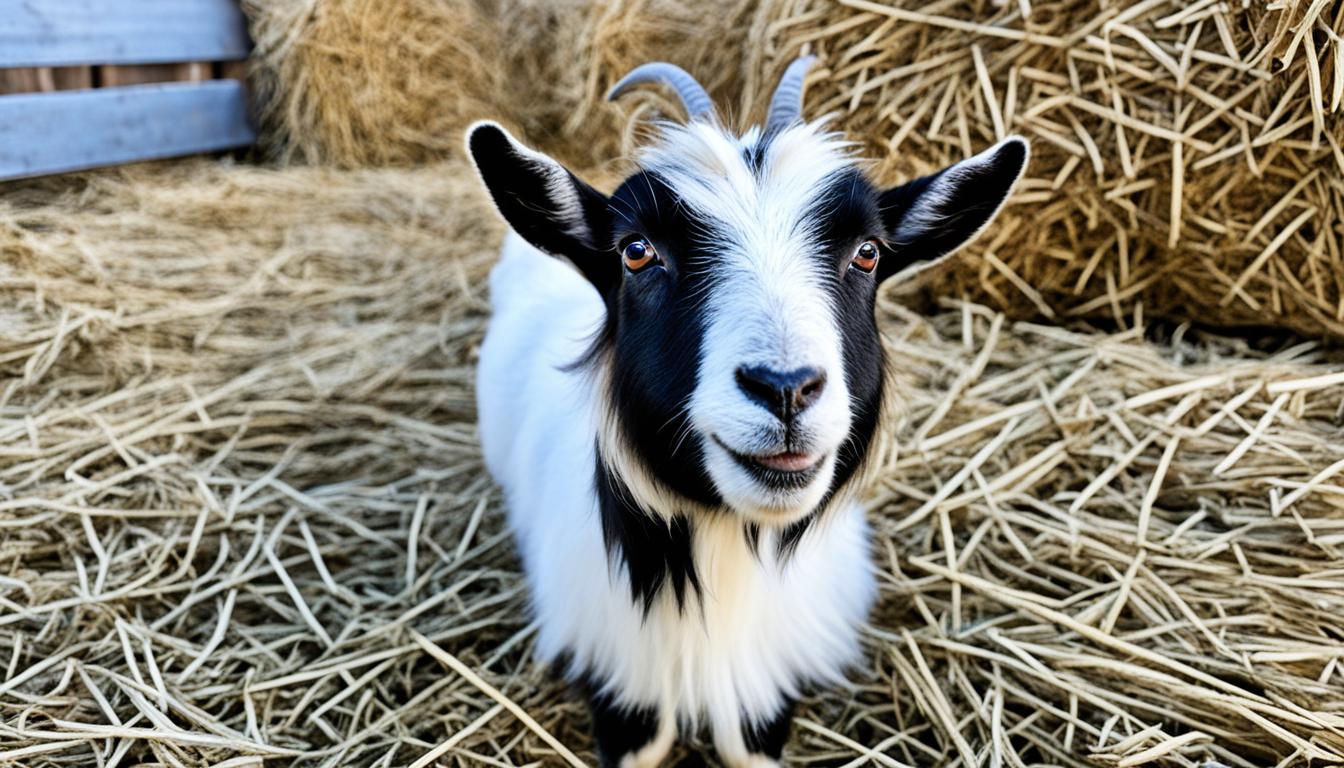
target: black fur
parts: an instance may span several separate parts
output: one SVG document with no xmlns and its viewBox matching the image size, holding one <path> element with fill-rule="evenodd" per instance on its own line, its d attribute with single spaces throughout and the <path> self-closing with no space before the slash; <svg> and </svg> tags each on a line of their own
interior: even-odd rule
<svg viewBox="0 0 1344 768">
<path fill-rule="evenodd" d="M 501 214 L 524 239 L 545 252 L 568 259 L 606 296 L 620 280 L 620 260 L 611 256 L 604 246 L 609 234 L 608 199 L 552 160 L 550 166 L 539 165 L 536 159 L 520 152 L 508 135 L 495 125 L 483 123 L 468 136 L 468 148 L 479 173 Z M 557 213 L 557 201 L 551 199 L 546 181 L 548 168 L 555 168 L 567 176 L 580 202 L 582 221 L 568 221 Z M 570 231 L 579 224 L 589 233 L 587 237 L 575 237 Z"/>
<path fill-rule="evenodd" d="M 954 190 L 949 204 L 939 210 L 938 226 L 922 232 L 911 242 L 892 242 L 878 269 L 878 280 L 882 280 L 916 263 L 938 259 L 954 251 L 985 226 L 1007 197 L 1026 162 L 1027 146 L 1023 140 L 1003 142 L 990 162 L 969 171 L 958 171 L 955 177 L 949 177 L 950 168 L 885 191 L 880 195 L 880 206 L 885 228 L 888 233 L 895 233 L 917 200 L 940 179 L 955 178 Z"/>
<path fill-rule="evenodd" d="M 672 586 L 679 607 L 683 607 L 688 593 L 699 596 L 700 587 L 692 554 L 692 530 L 690 521 L 684 516 L 675 516 L 669 521 L 639 508 L 632 499 L 630 492 L 599 456 L 596 472 L 598 500 L 605 545 L 613 567 L 625 569 L 634 599 L 643 602 L 646 616 L 664 585 Z"/>
<path fill-rule="evenodd" d="M 655 738 L 658 728 L 657 712 L 650 708 L 632 709 L 616 705 L 610 695 L 602 692 L 600 682 L 586 674 L 577 681 L 577 686 L 587 700 L 593 723 L 594 740 L 600 768 L 618 768 L 622 757 L 638 750 L 648 744 Z"/>
<path fill-rule="evenodd" d="M 659 255 L 660 263 L 625 277 L 610 299 L 606 326 L 588 357 L 611 359 L 610 404 L 621 423 L 635 427 L 624 431 L 629 448 L 662 483 L 689 501 L 706 508 L 722 506 L 722 500 L 704 468 L 703 447 L 692 433 L 686 407 L 696 383 L 704 324 L 697 293 L 702 293 L 711 277 L 712 256 L 698 224 L 690 220 L 671 189 L 653 173 L 641 172 L 626 180 L 611 198 L 611 245 L 614 252 L 629 236 L 647 237 Z M 700 588 L 692 556 L 693 523 L 684 516 L 674 516 L 670 522 L 635 506 L 630 494 L 599 456 L 596 478 L 606 546 L 615 566 L 624 566 L 634 597 L 649 611 L 663 586 L 671 586 L 679 607 L 685 608 L 687 597 L 698 597 Z"/>
<path fill-rule="evenodd" d="M 769 722 L 754 726 L 744 723 L 742 729 L 747 749 L 750 753 L 764 755 L 775 760 L 779 760 L 789 735 L 796 702 L 790 699 L 786 701 L 780 712 Z"/>
<path fill-rule="evenodd" d="M 643 236 L 653 244 L 662 263 L 633 274 L 626 272 L 614 298 L 602 338 L 612 365 L 610 401 L 621 423 L 635 428 L 625 430 L 630 447 L 666 486 L 687 499 L 707 507 L 721 506 L 722 500 L 704 468 L 703 448 L 691 431 L 687 406 L 697 380 L 704 324 L 702 296 L 714 278 L 712 267 L 715 258 L 702 223 L 694 221 L 669 187 L 654 174 L 642 171 L 623 183 L 611 199 L 613 249 L 630 236 Z"/>
</svg>

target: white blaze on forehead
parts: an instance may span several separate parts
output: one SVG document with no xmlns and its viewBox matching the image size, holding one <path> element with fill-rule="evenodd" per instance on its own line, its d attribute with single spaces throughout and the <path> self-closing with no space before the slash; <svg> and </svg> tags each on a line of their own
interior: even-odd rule
<svg viewBox="0 0 1344 768">
<path fill-rule="evenodd" d="M 695 121 L 688 125 L 666 127 L 661 143 L 641 153 L 641 165 L 665 181 L 698 224 L 714 238 L 715 284 L 734 283 L 729 300 L 738 303 L 755 295 L 763 310 L 786 311 L 781 301 L 806 303 L 808 288 L 829 307 L 829 298 L 821 286 L 816 253 L 819 222 L 813 214 L 817 201 L 837 174 L 855 165 L 847 144 L 835 133 L 826 132 L 821 122 L 793 125 L 773 135 L 760 149 L 761 133 L 755 127 L 739 139 L 713 124 Z M 758 155 L 755 169 L 747 155 Z"/>
<path fill-rule="evenodd" d="M 754 154 L 762 138 L 757 128 L 738 138 L 707 122 L 694 122 L 686 126 L 666 126 L 660 143 L 641 152 L 639 165 L 663 179 L 691 211 L 729 245 L 749 246 L 769 240 L 778 245 L 809 246 L 807 213 L 832 176 L 855 165 L 847 144 L 838 134 L 825 131 L 822 122 L 795 125 L 776 133 L 767 143 L 757 171 L 748 163 L 748 149 Z"/>
<path fill-rule="evenodd" d="M 712 238 L 707 332 L 701 361 L 728 365 L 729 373 L 741 364 L 758 364 L 784 369 L 818 365 L 837 375 L 839 338 L 831 293 L 824 283 L 833 278 L 823 259 L 818 259 L 820 219 L 815 208 L 837 175 L 855 165 L 845 142 L 817 122 L 791 126 L 764 140 L 756 128 L 740 139 L 707 122 L 666 128 L 662 144 L 643 153 L 642 165 L 665 181 L 696 223 Z M 732 332 L 716 332 L 716 320 L 731 324 Z M 758 352 L 734 361 L 735 348 Z M 757 155 L 754 168 L 749 155 Z"/>
</svg>

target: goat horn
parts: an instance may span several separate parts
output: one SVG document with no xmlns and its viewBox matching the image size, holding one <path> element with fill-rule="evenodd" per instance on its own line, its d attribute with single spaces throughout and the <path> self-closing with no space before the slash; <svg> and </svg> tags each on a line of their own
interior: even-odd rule
<svg viewBox="0 0 1344 768">
<path fill-rule="evenodd" d="M 645 83 L 664 83 L 673 87 L 691 119 L 711 116 L 713 109 L 713 104 L 705 89 L 687 72 L 674 64 L 663 62 L 652 62 L 638 66 L 613 86 L 606 96 L 609 101 L 614 100 L 633 87 Z"/>
<path fill-rule="evenodd" d="M 816 61 L 816 56 L 809 55 L 798 58 L 791 62 L 781 79 L 772 97 L 767 115 L 765 131 L 768 133 L 779 130 L 799 119 L 802 110 L 803 90 L 806 73 Z"/>
</svg>

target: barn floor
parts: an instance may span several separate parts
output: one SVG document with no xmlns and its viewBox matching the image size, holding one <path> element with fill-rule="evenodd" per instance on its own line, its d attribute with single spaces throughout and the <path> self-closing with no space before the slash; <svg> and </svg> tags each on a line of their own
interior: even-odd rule
<svg viewBox="0 0 1344 768">
<path fill-rule="evenodd" d="M 199 159 L 10 185 L 0 191 L 0 765 L 551 765 L 592 758 L 583 708 L 528 657 L 531 640 L 518 566 L 475 441 L 471 365 L 487 315 L 482 280 L 502 232 L 466 168 L 453 162 L 412 171 L 274 170 Z M 879 310 L 906 407 L 896 453 L 871 501 L 882 593 L 852 691 L 821 691 L 799 712 L 787 758 L 794 765 L 1302 766 L 1344 763 L 1344 359 L 1308 343 L 1259 345 L 1157 326 L 1104 331 L 1014 323 L 979 306 L 948 300 L 933 314 L 916 314 L 888 291 Z"/>
</svg>

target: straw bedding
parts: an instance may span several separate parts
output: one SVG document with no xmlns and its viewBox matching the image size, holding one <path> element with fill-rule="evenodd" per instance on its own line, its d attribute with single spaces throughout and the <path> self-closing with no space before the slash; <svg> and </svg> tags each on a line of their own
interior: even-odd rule
<svg viewBox="0 0 1344 768">
<path fill-rule="evenodd" d="M 0 764 L 39 766 L 151 763 L 166 765 L 548 765 L 592 760 L 583 707 L 531 661 L 523 588 L 495 490 L 484 473 L 473 428 L 472 358 L 486 319 L 482 280 L 501 232 L 459 160 L 414 170 L 262 169 L 201 159 L 10 186 L 0 200 L 0 608 Z M 1322 765 L 1344 760 L 1340 615 L 1344 615 L 1344 375 L 1311 343 L 1252 349 L 1247 343 L 1157 327 L 1103 332 L 1013 322 L 980 305 L 957 302 L 918 316 L 889 291 L 879 311 L 906 410 L 898 454 L 872 499 L 882 591 L 853 691 L 820 691 L 803 706 L 788 755 L 795 764 L 960 765 Z"/>
<path fill-rule="evenodd" d="M 551 765 L 592 761 L 584 707 L 532 661 L 522 579 L 475 437 L 473 355 L 488 316 L 482 280 L 503 232 L 456 150 L 463 121 L 494 114 L 583 169 L 609 175 L 641 120 L 671 107 L 655 93 L 606 107 L 599 94 L 630 62 L 659 55 L 696 70 L 743 115 L 785 60 L 807 45 L 826 57 L 811 99 L 878 145 L 897 145 L 880 172 L 902 178 L 992 139 L 991 90 L 1006 124 L 1035 138 L 1034 178 L 1001 226 L 924 291 L 887 289 L 878 311 L 905 408 L 894 454 L 870 500 L 882 590 L 853 690 L 817 691 L 795 719 L 791 765 L 1330 766 L 1344 758 L 1344 378 L 1337 349 L 1273 333 L 1237 338 L 1153 320 L 1155 313 L 1230 325 L 1253 320 L 1326 336 L 1339 298 L 1337 118 L 1325 113 L 1316 151 L 1309 57 L 1338 68 L 1338 7 L 1323 3 L 1229 10 L 1231 48 L 1247 63 L 1262 49 L 1289 60 L 1283 74 L 1261 77 L 1213 56 L 1167 51 L 1178 38 L 1215 52 L 1223 36 L 1206 3 L 1168 25 L 1173 5 L 1150 2 L 1095 13 L 1109 28 L 1116 70 L 1097 65 L 1106 45 L 1082 40 L 1065 55 L 1049 43 L 947 25 L 954 17 L 1040 35 L 1073 36 L 1081 5 L 936 3 L 895 23 L 866 5 L 736 4 L 721 14 L 654 1 L 549 7 L 524 2 L 291 0 L 251 5 L 260 56 L 254 68 L 275 168 L 195 159 L 9 185 L 0 191 L 0 765 Z M 1185 144 L 1180 237 L 1169 247 L 1173 144 L 1131 126 L 1177 118 L 1214 153 Z M 1144 37 L 1189 75 L 1182 95 L 1163 85 Z M 1118 93 L 1128 162 L 1113 124 L 1077 102 Z M 1236 276 L 1255 260 L 1263 262 L 1225 307 L 1216 271 Z M 880 84 L 879 74 L 917 59 L 939 63 Z M 1245 151 L 1193 167 L 1236 145 L 1248 132 L 1259 180 Z M 1292 271 L 1319 299 L 1308 312 L 1289 280 Z M 1292 58 L 1270 44 L 1303 29 Z M 1060 99 L 1060 73 L 1080 83 L 1074 98 Z M 1210 105 L 1253 86 L 1229 111 Z M 1238 308 L 1247 296 L 1262 304 L 1254 319 Z"/>
</svg>

